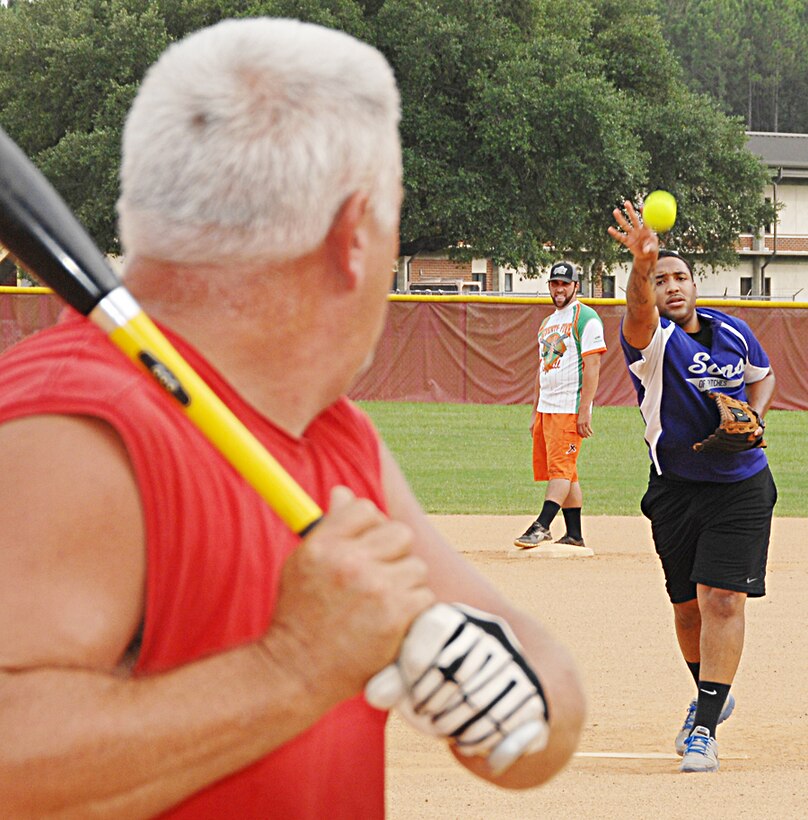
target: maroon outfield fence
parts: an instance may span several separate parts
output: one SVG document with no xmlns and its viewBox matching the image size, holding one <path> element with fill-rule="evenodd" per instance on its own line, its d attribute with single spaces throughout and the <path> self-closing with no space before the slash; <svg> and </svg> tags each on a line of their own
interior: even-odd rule
<svg viewBox="0 0 808 820">
<path fill-rule="evenodd" d="M 541 320 L 553 309 L 548 297 L 453 296 L 435 297 L 391 296 L 387 321 L 371 367 L 361 375 L 351 391 L 353 399 L 494 404 L 529 404 L 532 399 L 537 360 L 536 333 Z M 713 307 L 746 320 L 768 352 L 777 378 L 777 388 L 773 408 L 808 411 L 808 304 L 753 302 L 734 300 L 702 300 L 698 304 Z M 608 351 L 603 357 L 596 403 L 601 406 L 636 405 L 636 396 L 626 370 L 619 341 L 619 326 L 625 311 L 625 301 L 613 299 L 583 299 L 597 310 L 603 322 Z"/>
<path fill-rule="evenodd" d="M 372 363 L 351 389 L 353 399 L 494 404 L 527 404 L 531 402 L 537 361 L 536 332 L 541 321 L 552 309 L 549 298 L 485 296 L 391 296 L 387 320 Z M 773 408 L 808 411 L 808 304 L 727 300 L 704 300 L 700 302 L 744 319 L 762 342 L 771 360 L 778 381 Z M 29 334 L 55 323 L 61 308 L 58 299 L 43 288 L 0 288 L 0 352 Z M 596 402 L 600 406 L 634 405 L 637 400 L 627 374 L 619 344 L 619 326 L 626 307 L 622 299 L 584 299 L 597 310 L 603 321 L 608 351 L 604 356 Z"/>
<path fill-rule="evenodd" d="M 0 287 L 0 353 L 18 341 L 36 331 L 54 324 L 57 320 L 63 305 L 60 299 L 51 293 L 48 289 L 39 287 L 33 288 Z"/>
</svg>

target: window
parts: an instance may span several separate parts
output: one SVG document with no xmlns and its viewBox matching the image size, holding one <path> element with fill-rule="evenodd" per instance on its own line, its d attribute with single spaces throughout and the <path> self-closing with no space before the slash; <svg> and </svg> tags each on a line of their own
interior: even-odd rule
<svg viewBox="0 0 808 820">
<path fill-rule="evenodd" d="M 772 234 L 772 224 L 768 223 L 764 229 L 765 234 Z M 771 197 L 765 197 L 764 200 L 766 205 L 770 206 L 772 202 Z"/>
<path fill-rule="evenodd" d="M 604 275 L 602 278 L 602 296 L 605 298 L 615 298 L 615 275 Z"/>
<path fill-rule="evenodd" d="M 769 297 L 771 294 L 771 277 L 764 277 L 763 294 L 757 294 L 753 292 L 753 277 L 740 277 L 740 293 L 741 297 L 760 296 Z"/>
<path fill-rule="evenodd" d="M 504 292 L 513 292 L 513 273 L 504 273 Z"/>
<path fill-rule="evenodd" d="M 481 291 L 486 289 L 486 272 L 472 272 L 472 281 L 479 283 Z"/>
</svg>

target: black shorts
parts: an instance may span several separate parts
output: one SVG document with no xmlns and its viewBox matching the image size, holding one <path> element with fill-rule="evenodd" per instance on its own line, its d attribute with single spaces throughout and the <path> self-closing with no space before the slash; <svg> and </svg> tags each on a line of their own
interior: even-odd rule
<svg viewBox="0 0 808 820">
<path fill-rule="evenodd" d="M 642 513 L 651 520 L 654 543 L 664 571 L 667 592 L 672 603 L 682 603 L 696 598 L 696 584 L 745 593 L 750 597 L 765 596 L 765 576 L 772 515 L 778 493 L 768 466 L 751 477 L 734 483 L 693 482 L 659 477 L 652 466 L 648 488 L 641 501 Z"/>
</svg>

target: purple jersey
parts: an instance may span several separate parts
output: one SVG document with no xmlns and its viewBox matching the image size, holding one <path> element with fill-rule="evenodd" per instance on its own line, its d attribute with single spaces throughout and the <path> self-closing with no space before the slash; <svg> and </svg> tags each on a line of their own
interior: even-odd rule
<svg viewBox="0 0 808 820">
<path fill-rule="evenodd" d="M 697 314 L 702 322 L 709 322 L 712 328 L 712 346 L 709 350 L 670 320 L 663 317 L 649 345 L 641 351 L 629 345 L 621 333 L 621 343 L 631 378 L 637 392 L 640 410 L 646 424 L 645 439 L 657 474 L 694 481 L 735 482 L 754 475 L 767 465 L 766 454 L 761 448 L 737 453 L 711 452 L 694 453 L 692 445 L 712 433 L 720 423 L 717 407 L 707 395 L 709 391 L 721 392 L 746 401 L 745 384 L 759 381 L 767 375 L 770 369 L 768 356 L 745 322 L 715 310 L 699 308 Z"/>
</svg>

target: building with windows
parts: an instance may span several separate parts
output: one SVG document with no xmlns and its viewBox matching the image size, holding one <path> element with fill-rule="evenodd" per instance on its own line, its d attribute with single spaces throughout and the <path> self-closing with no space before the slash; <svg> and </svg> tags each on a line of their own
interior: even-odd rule
<svg viewBox="0 0 808 820">
<path fill-rule="evenodd" d="M 764 195 L 779 208 L 777 222 L 767 226 L 760 236 L 745 234 L 740 237 L 740 265 L 735 273 L 740 296 L 786 300 L 808 301 L 808 134 L 748 132 L 748 147 L 763 159 L 770 170 L 772 180 Z"/>
<path fill-rule="evenodd" d="M 699 295 L 705 298 L 766 299 L 776 301 L 808 301 L 808 134 L 748 132 L 748 148 L 764 160 L 771 173 L 771 181 L 763 195 L 778 207 L 778 220 L 759 235 L 749 233 L 739 236 L 739 261 L 734 268 L 701 274 L 698 281 Z M 528 278 L 517 270 L 496 266 L 488 259 L 473 259 L 467 262 L 451 261 L 442 253 L 400 258 L 394 275 L 393 290 L 406 294 L 411 284 L 459 279 L 479 283 L 483 292 L 508 293 L 523 295 L 547 295 L 546 277 Z M 618 267 L 603 276 L 599 283 L 584 281 L 582 290 L 585 296 L 612 297 L 622 298 L 630 272 L 627 267 Z"/>
</svg>

